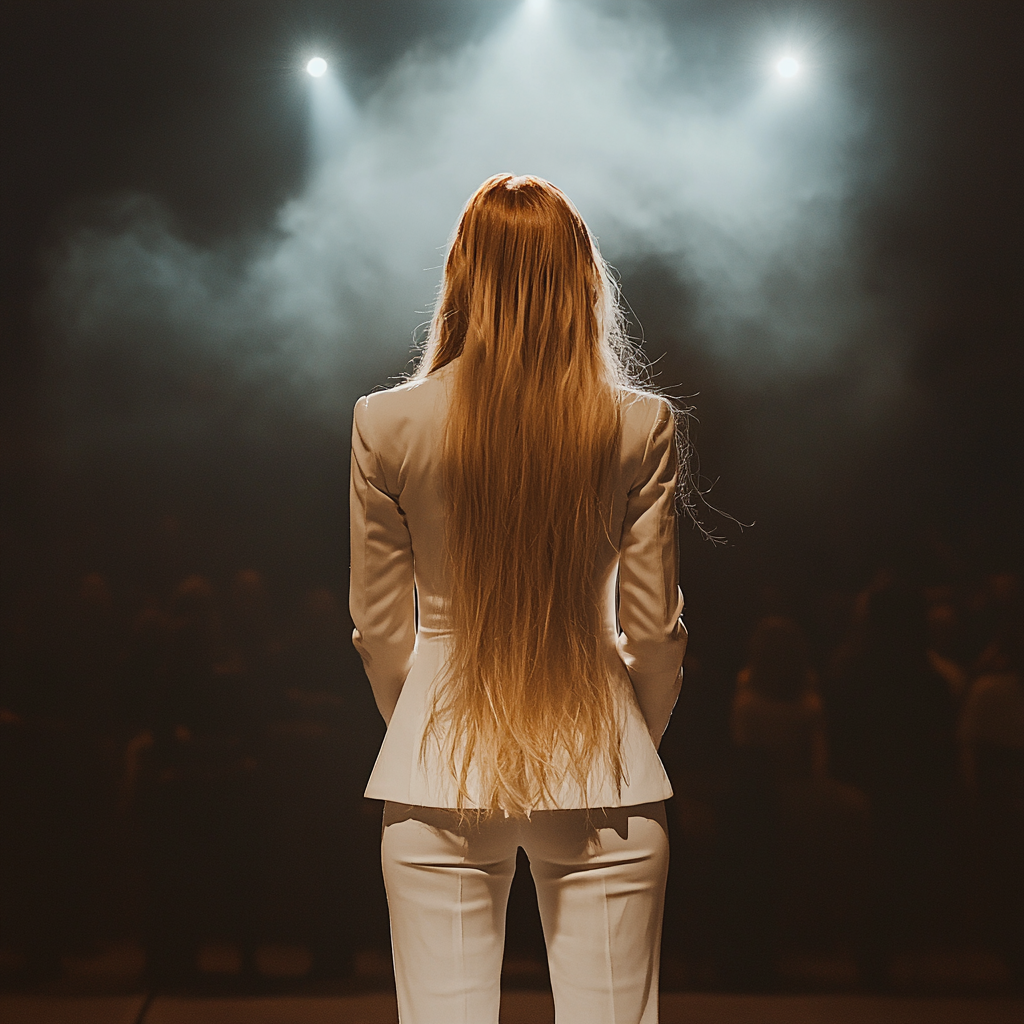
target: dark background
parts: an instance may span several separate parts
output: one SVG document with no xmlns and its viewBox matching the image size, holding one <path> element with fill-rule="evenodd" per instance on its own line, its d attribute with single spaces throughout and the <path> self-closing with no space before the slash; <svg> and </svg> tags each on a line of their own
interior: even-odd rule
<svg viewBox="0 0 1024 1024">
<path fill-rule="evenodd" d="M 295 54 L 310 40 L 328 40 L 345 57 L 348 86 L 357 103 L 371 96 L 400 56 L 426 39 L 442 53 L 485 34 L 515 6 L 503 3 L 74 3 L 4 3 L 0 18 L 2 155 L 0 285 L 2 432 L 2 590 L 7 668 L 1 704 L 11 719 L 76 729 L 90 717 L 72 671 L 22 668 L 27 634 L 51 652 L 73 646 L 83 577 L 99 573 L 126 652 L 141 608 L 167 613 L 176 587 L 192 573 L 206 577 L 226 622 L 236 572 L 258 570 L 265 615 L 282 651 L 294 650 L 307 592 L 326 587 L 341 604 L 347 585 L 347 412 L 314 421 L 286 401 L 264 400 L 175 367 L 176 409 L 204 426 L 119 434 L 118 424 L 139 421 L 133 402 L 152 385 L 129 361 L 88 363 L 88 387 L 66 398 L 75 368 L 45 303 L 55 251 L 106 197 L 126 192 L 155 196 L 170 210 L 179 236 L 198 246 L 229 247 L 268 230 L 277 208 L 305 185 L 308 140 L 305 83 L 295 73 Z M 803 373 L 737 374 L 694 325 L 691 288 L 653 255 L 616 260 L 636 331 L 641 329 L 661 387 L 693 397 L 699 421 L 693 428 L 709 500 L 729 517 L 703 508 L 702 519 L 728 542 L 715 546 L 684 520 L 681 529 L 681 581 L 687 596 L 694 674 L 716 708 L 690 729 L 718 730 L 723 744 L 732 684 L 756 616 L 782 610 L 802 621 L 821 672 L 843 638 L 855 594 L 883 568 L 950 594 L 965 609 L 993 574 L 1019 574 L 1021 490 L 1021 49 L 1024 8 L 1014 2 L 651 5 L 669 27 L 802 17 L 856 42 L 871 62 L 843 70 L 847 87 L 887 141 L 882 180 L 849 201 L 863 289 L 884 308 L 908 308 L 894 401 L 881 413 L 855 397 L 874 350 L 865 342 Z M 358 788 L 381 732 L 355 658 L 343 644 L 335 650 L 338 743 L 352 754 L 339 780 Z M 53 929 L 77 931 L 70 945 L 139 928 L 130 894 L 114 918 L 82 909 L 72 929 L 54 910 Z M 387 352 L 376 366 L 364 362 L 342 383 L 342 405 L 405 369 Z M 147 722 L 139 710 L 98 727 L 119 752 Z M 64 883 L 77 891 L 108 884 L 99 870 Z M 307 720 L 285 701 L 267 720 Z M 373 943 L 382 936 L 379 901 L 371 910 Z M 16 950 L 24 944 L 17 925 L 2 941 Z M 118 752 L 107 757 L 111 779 L 123 762 Z"/>
<path fill-rule="evenodd" d="M 85 205 L 124 189 L 157 196 L 169 206 L 184 237 L 211 244 L 265 228 L 279 204 L 301 187 L 306 159 L 306 99 L 291 66 L 298 43 L 308 38 L 343 40 L 352 92 L 367 93 L 401 54 L 423 36 L 452 47 L 502 15 L 502 4 L 188 4 L 6 4 L 4 14 L 3 358 L 5 579 L 11 581 L 21 566 L 86 569 L 125 555 L 116 536 L 154 510 L 177 511 L 207 535 L 214 517 L 232 519 L 230 550 L 235 561 L 343 582 L 345 412 L 325 437 L 303 427 L 300 416 L 275 410 L 287 437 L 239 439 L 228 414 L 201 442 L 183 442 L 156 471 L 144 452 L 130 468 L 95 453 L 87 472 L 61 458 L 69 413 L 53 403 L 52 357 L 38 311 L 50 253 Z M 860 584 L 878 563 L 905 556 L 927 536 L 942 536 L 982 567 L 1015 565 L 1021 557 L 1015 515 L 1020 506 L 1020 202 L 1021 136 L 1018 118 L 1020 11 L 1016 4 L 847 4 L 799 6 L 872 46 L 872 62 L 849 77 L 889 141 L 890 186 L 873 190 L 854 211 L 868 289 L 884 297 L 912 290 L 918 304 L 898 407 L 867 429 L 850 421 L 844 405 L 864 369 L 855 351 L 806 376 L 741 380 L 722 367 L 687 324 L 687 289 L 653 259 L 620 260 L 624 291 L 659 369 L 658 384 L 697 397 L 699 447 L 706 476 L 719 480 L 714 503 L 757 528 L 714 553 L 684 529 L 684 577 L 691 591 L 741 573 L 752 582 Z M 96 406 L 130 400 L 132 367 L 110 365 L 91 399 Z M 353 384 L 378 385 L 403 367 L 390 358 L 376 374 L 361 368 Z M 721 14 L 722 20 L 758 15 L 764 5 L 738 5 Z M 304 519 L 290 526 L 279 497 L 287 491 Z M 71 542 L 63 516 L 94 533 Z M 698 4 L 692 17 L 713 17 Z"/>
</svg>

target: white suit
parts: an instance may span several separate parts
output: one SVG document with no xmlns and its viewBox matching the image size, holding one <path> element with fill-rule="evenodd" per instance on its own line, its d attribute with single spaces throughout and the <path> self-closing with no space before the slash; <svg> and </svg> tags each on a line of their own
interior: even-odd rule
<svg viewBox="0 0 1024 1024">
<path fill-rule="evenodd" d="M 667 404 L 656 397 L 624 392 L 618 479 L 613 496 L 611 542 L 604 542 L 597 564 L 607 655 L 618 679 L 616 694 L 622 727 L 623 782 L 600 776 L 590 779 L 586 802 L 567 784 L 525 822 L 499 822 L 473 828 L 433 809 L 455 808 L 457 788 L 436 746 L 422 744 L 432 692 L 444 663 L 446 637 L 442 497 L 438 470 L 453 363 L 425 378 L 359 399 L 355 407 L 352 436 L 350 604 L 356 644 L 388 730 L 365 794 L 387 802 L 383 849 L 403 1024 L 489 1024 L 497 1019 L 497 976 L 481 978 L 499 964 L 507 886 L 501 881 L 518 844 L 527 850 L 538 886 L 559 1022 L 652 1021 L 656 1019 L 657 948 L 666 857 L 662 802 L 672 791 L 656 750 L 679 691 L 686 632 L 681 621 L 674 498 L 677 476 L 673 421 Z M 587 906 L 604 921 L 608 949 L 598 965 L 606 980 L 556 979 L 555 948 L 561 951 L 558 972 L 574 970 L 569 935 L 578 931 L 565 916 L 571 902 L 578 923 Z M 645 889 L 633 875 L 638 863 L 648 865 L 646 895 L 632 898 L 633 912 L 650 903 L 641 937 L 635 921 L 623 931 L 607 921 L 616 870 L 630 892 Z M 580 848 L 581 805 L 617 813 L 618 830 L 605 824 Z M 492 937 L 490 956 L 476 964 L 464 938 L 479 925 Z M 628 981 L 619 970 L 611 986 L 618 947 L 632 964 L 638 945 L 652 948 L 627 970 L 646 979 Z M 610 1016 L 583 1000 L 582 990 L 608 991 Z M 615 1004 L 623 992 L 646 988 L 635 1012 Z M 560 834 L 574 853 L 551 861 Z M 467 902 L 467 879 L 476 879 L 483 887 Z M 596 964 L 580 947 L 582 975 Z M 629 833 L 641 838 L 645 852 L 629 849 Z M 470 773 L 471 806 L 479 807 Z M 462 938 L 449 949 L 452 927 Z M 474 851 L 488 850 L 478 867 Z M 465 995 L 479 990 L 481 1002 Z M 623 911 L 622 923 L 637 916 Z M 473 940 L 478 951 L 489 943 Z"/>
</svg>

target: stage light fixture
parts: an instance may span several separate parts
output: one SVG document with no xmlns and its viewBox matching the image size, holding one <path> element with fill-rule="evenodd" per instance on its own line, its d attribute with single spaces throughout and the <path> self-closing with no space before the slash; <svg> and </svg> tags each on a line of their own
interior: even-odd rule
<svg viewBox="0 0 1024 1024">
<path fill-rule="evenodd" d="M 306 69 L 308 74 L 315 78 L 323 77 L 327 69 L 327 63 L 322 57 L 314 57 L 307 62 Z"/>
<path fill-rule="evenodd" d="M 791 56 L 784 56 L 776 63 L 775 68 L 780 77 L 791 78 L 796 76 L 800 70 L 800 66 L 797 60 Z"/>
</svg>

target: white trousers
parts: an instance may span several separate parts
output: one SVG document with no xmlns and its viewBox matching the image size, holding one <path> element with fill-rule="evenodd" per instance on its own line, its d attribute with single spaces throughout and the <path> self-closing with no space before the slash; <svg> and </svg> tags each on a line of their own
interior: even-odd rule
<svg viewBox="0 0 1024 1024">
<path fill-rule="evenodd" d="M 400 1024 L 498 1024 L 506 908 L 519 846 L 526 851 L 537 890 L 555 1005 L 556 1024 L 656 1024 L 658 1017 L 658 977 L 664 896 L 668 862 L 667 827 L 663 803 L 585 811 L 536 811 L 526 820 L 494 816 L 464 820 L 455 811 L 389 803 L 385 804 L 381 859 L 390 912 Z"/>
</svg>

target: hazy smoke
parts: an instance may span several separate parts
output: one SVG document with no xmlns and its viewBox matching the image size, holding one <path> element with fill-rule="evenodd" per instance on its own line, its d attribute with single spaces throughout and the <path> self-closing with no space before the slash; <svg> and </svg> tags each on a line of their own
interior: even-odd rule
<svg viewBox="0 0 1024 1024">
<path fill-rule="evenodd" d="M 868 121 L 825 66 L 788 83 L 771 76 L 767 50 L 723 56 L 722 40 L 706 27 L 672 35 L 649 14 L 606 15 L 563 4 L 544 10 L 534 3 L 519 11 L 488 38 L 443 55 L 426 49 L 408 54 L 357 111 L 338 80 L 310 81 L 316 165 L 302 194 L 285 204 L 262 242 L 210 251 L 182 241 L 156 200 L 140 197 L 111 203 L 109 222 L 74 234 L 56 259 L 47 301 L 72 402 L 111 390 L 127 365 L 138 371 L 115 414 L 152 422 L 174 413 L 180 388 L 225 387 L 234 395 L 293 396 L 332 415 L 371 381 L 403 370 L 415 326 L 425 320 L 437 284 L 445 239 L 466 197 L 487 175 L 504 170 L 548 176 L 574 199 L 613 264 L 653 256 L 669 264 L 691 290 L 690 327 L 736 372 L 787 373 L 816 364 L 878 328 L 878 315 L 858 289 L 857 256 L 849 225 L 851 200 L 864 187 L 858 167 Z"/>
</svg>

